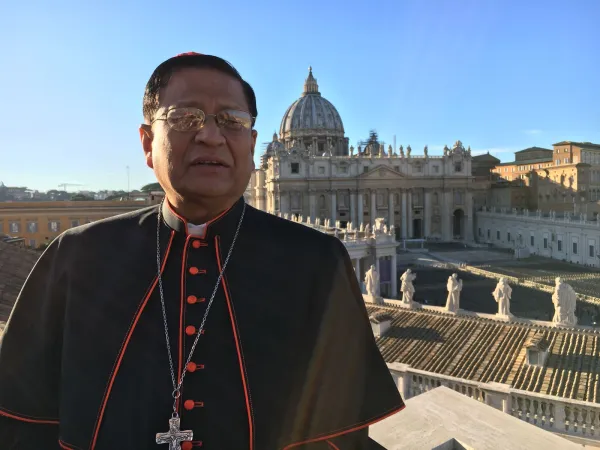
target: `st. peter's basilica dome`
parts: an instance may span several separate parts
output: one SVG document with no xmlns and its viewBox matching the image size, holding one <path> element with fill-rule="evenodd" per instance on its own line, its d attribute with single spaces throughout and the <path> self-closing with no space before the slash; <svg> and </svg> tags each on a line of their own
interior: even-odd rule
<svg viewBox="0 0 600 450">
<path fill-rule="evenodd" d="M 348 155 L 348 140 L 344 135 L 344 127 L 340 116 L 334 105 L 320 95 L 317 82 L 312 73 L 312 68 L 309 68 L 309 74 L 305 81 L 302 95 L 286 111 L 281 122 L 279 138 L 288 148 L 293 145 L 302 144 L 307 148 L 311 147 L 314 153 L 321 155 L 330 151 L 334 155 Z"/>
</svg>

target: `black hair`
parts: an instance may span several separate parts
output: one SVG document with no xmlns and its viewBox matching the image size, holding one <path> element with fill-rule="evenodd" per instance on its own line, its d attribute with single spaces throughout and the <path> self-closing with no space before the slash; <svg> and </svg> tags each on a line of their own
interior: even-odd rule
<svg viewBox="0 0 600 450">
<path fill-rule="evenodd" d="M 240 81 L 249 109 L 250 114 L 256 119 L 258 113 L 256 103 L 256 97 L 253 89 L 248 82 L 244 80 L 236 69 L 230 63 L 223 59 L 216 56 L 191 52 L 178 55 L 167 60 L 160 64 L 154 71 L 147 82 L 143 98 L 143 115 L 146 122 L 150 123 L 159 107 L 159 95 L 162 88 L 166 87 L 172 75 L 179 70 L 185 68 L 211 68 L 227 74 Z"/>
</svg>

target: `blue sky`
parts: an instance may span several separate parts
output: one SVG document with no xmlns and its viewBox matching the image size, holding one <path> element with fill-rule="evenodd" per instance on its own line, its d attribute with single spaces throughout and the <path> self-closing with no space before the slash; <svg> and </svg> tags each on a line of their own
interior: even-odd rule
<svg viewBox="0 0 600 450">
<path fill-rule="evenodd" d="M 477 152 L 489 151 L 505 161 L 512 160 L 512 152 L 534 145 L 548 147 L 559 140 L 582 140 L 600 143 L 600 36 L 598 32 L 600 1 L 552 1 L 420 0 L 408 1 L 231 1 L 129 2 L 36 1 L 3 3 L 0 9 L 1 90 L 4 107 L 0 109 L 0 182 L 43 190 L 55 188 L 62 183 L 81 183 L 84 189 L 127 189 L 127 165 L 132 189 L 154 181 L 154 174 L 145 166 L 137 132 L 141 117 L 141 101 L 145 83 L 155 66 L 172 55 L 189 50 L 214 54 L 231 61 L 257 92 L 259 114 L 257 124 L 260 143 L 270 140 L 288 106 L 299 96 L 310 64 L 323 95 L 337 107 L 352 145 L 374 128 L 388 144 L 396 137 L 397 146 L 410 144 L 416 154 L 427 144 L 434 155 L 458 139 Z"/>
</svg>

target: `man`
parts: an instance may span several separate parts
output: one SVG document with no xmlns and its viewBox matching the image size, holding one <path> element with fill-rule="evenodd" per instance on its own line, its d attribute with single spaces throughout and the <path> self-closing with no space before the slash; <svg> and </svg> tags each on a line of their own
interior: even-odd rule
<svg viewBox="0 0 600 450">
<path fill-rule="evenodd" d="M 256 102 L 254 92 L 233 67 L 218 57 L 190 53 L 177 56 L 158 65 L 146 87 L 140 135 L 147 165 L 153 169 L 167 196 L 163 204 L 69 230 L 53 242 L 38 261 L 20 294 L 0 345 L 0 441 L 3 449 L 185 449 L 368 449 L 367 426 L 403 409 L 403 403 L 376 346 L 351 262 L 340 240 L 246 206 L 242 197 L 254 165 Z"/>
</svg>

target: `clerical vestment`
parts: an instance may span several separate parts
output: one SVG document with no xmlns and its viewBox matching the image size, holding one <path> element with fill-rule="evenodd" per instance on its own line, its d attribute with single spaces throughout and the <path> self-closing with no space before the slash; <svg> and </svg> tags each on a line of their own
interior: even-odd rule
<svg viewBox="0 0 600 450">
<path fill-rule="evenodd" d="M 182 444 L 182 449 L 261 450 L 337 448 L 341 450 L 367 448 L 367 426 L 403 409 L 403 402 L 375 343 L 352 265 L 343 244 L 336 238 L 246 206 L 244 219 L 234 248 L 188 369 L 177 405 L 182 430 L 193 430 L 193 441 Z M 17 449 L 160 450 L 155 434 L 168 431 L 172 410 L 172 386 L 157 276 L 157 205 L 69 230 L 56 239 L 42 255 L 22 289 L 0 344 L 0 446 Z M 238 224 L 245 203 L 242 197 L 232 208 L 208 223 L 199 234 L 189 234 L 190 225 L 164 202 L 159 230 L 162 279 L 167 320 L 176 378 L 181 374 Z"/>
</svg>

